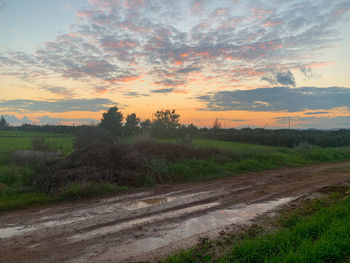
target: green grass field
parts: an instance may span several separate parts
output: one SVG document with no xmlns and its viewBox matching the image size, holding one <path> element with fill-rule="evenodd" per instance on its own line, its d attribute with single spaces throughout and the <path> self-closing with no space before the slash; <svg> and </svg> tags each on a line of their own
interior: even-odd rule
<svg viewBox="0 0 350 263">
<path fill-rule="evenodd" d="M 43 137 L 52 145 L 54 149 L 59 150 L 65 155 L 70 154 L 73 150 L 72 144 L 73 146 L 74 135 L 66 134 L 45 133 L 37 132 L 10 131 L 0 131 L 0 151 L 16 150 L 20 150 L 31 149 L 31 140 L 36 137 Z"/>
<path fill-rule="evenodd" d="M 196 138 L 192 141 L 194 142 L 194 146 L 203 147 L 215 147 L 223 150 L 227 150 L 239 152 L 243 153 L 256 152 L 256 151 L 261 152 L 272 152 L 279 151 L 283 150 L 287 152 L 288 148 L 278 147 L 268 146 L 258 145 L 246 143 L 240 143 L 224 141 L 215 140 L 207 139 L 198 139 Z M 165 143 L 177 143 L 177 139 L 172 138 L 174 139 L 158 139 L 157 141 Z"/>
</svg>

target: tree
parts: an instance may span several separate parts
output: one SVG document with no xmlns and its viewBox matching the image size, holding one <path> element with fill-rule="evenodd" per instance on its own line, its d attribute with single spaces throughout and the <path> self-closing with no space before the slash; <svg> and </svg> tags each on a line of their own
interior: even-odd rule
<svg viewBox="0 0 350 263">
<path fill-rule="evenodd" d="M 0 121 L 0 129 L 5 129 L 8 125 L 7 121 L 6 120 L 2 114 Z"/>
<path fill-rule="evenodd" d="M 165 110 L 157 111 L 154 116 L 155 116 L 154 124 L 162 126 L 167 129 L 172 129 L 176 128 L 180 126 L 179 121 L 180 115 L 175 113 L 175 110 L 170 111 L 169 109 L 167 110 Z"/>
<path fill-rule="evenodd" d="M 147 119 L 145 120 L 140 122 L 141 130 L 144 131 L 150 131 L 151 127 L 152 129 L 152 124 L 151 120 Z"/>
<path fill-rule="evenodd" d="M 180 115 L 176 114 L 175 110 L 170 111 L 169 109 L 167 110 L 162 110 L 158 111 L 154 114 L 155 118 L 153 122 L 153 128 L 156 135 L 161 136 L 168 136 L 173 134 L 176 128 L 180 126 L 179 121 Z"/>
<path fill-rule="evenodd" d="M 216 131 L 220 129 L 221 127 L 221 123 L 217 117 L 213 123 L 212 129 Z"/>
<path fill-rule="evenodd" d="M 103 117 L 101 120 L 100 127 L 110 131 L 113 135 L 121 136 L 122 134 L 122 127 L 123 115 L 118 109 L 118 107 L 113 107 L 109 109 L 108 110 L 108 111 L 104 113 L 103 112 Z"/>
<path fill-rule="evenodd" d="M 126 120 L 125 126 L 126 134 L 131 135 L 135 135 L 140 128 L 139 126 L 140 122 L 140 119 L 135 115 L 137 114 L 133 113 L 129 115 L 127 115 Z"/>
</svg>

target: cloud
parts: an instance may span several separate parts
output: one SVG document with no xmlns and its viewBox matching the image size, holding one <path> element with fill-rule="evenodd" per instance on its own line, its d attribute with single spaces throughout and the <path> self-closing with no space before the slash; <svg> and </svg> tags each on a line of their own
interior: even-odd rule
<svg viewBox="0 0 350 263">
<path fill-rule="evenodd" d="M 186 67 L 188 68 L 184 68 L 177 71 L 177 73 L 181 74 L 185 74 L 194 72 L 198 72 L 201 71 L 201 67 Z"/>
<path fill-rule="evenodd" d="M 151 93 L 159 93 L 161 94 L 166 93 L 170 93 L 175 91 L 175 89 L 173 88 L 163 88 L 165 89 L 161 89 L 151 90 Z"/>
<path fill-rule="evenodd" d="M 346 116 L 326 117 L 304 117 L 301 116 L 297 117 L 289 118 L 287 117 L 281 117 L 275 118 L 276 122 L 283 125 L 288 123 L 290 118 L 291 121 L 291 127 L 294 128 L 298 128 L 307 129 L 311 128 L 322 129 L 326 129 L 349 128 L 350 118 L 350 116 Z"/>
<path fill-rule="evenodd" d="M 163 79 L 163 80 L 155 82 L 155 84 L 158 84 L 166 86 L 178 86 L 185 85 L 186 83 L 186 81 L 181 79 Z"/>
<path fill-rule="evenodd" d="M 131 92 L 133 91 L 129 92 L 128 92 L 124 94 L 128 97 L 136 97 L 134 98 L 139 97 L 146 97 L 151 95 L 147 94 L 144 94 L 136 92 Z"/>
<path fill-rule="evenodd" d="M 21 112 L 45 112 L 56 113 L 74 111 L 87 111 L 96 112 L 104 110 L 108 108 L 116 105 L 117 103 L 112 101 L 108 99 L 62 99 L 60 100 L 43 101 L 33 100 L 10 100 L 0 101 L 0 110 L 4 111 Z"/>
<path fill-rule="evenodd" d="M 274 72 L 268 75 L 263 77 L 262 80 L 264 80 L 272 84 L 291 86 L 295 87 L 296 84 L 295 79 L 291 71 L 287 70 L 289 71 L 283 72 Z"/>
<path fill-rule="evenodd" d="M 54 118 L 49 116 L 45 116 L 37 118 L 37 120 L 31 119 L 25 115 L 21 118 L 16 117 L 18 116 L 5 114 L 4 117 L 9 124 L 14 126 L 18 125 L 27 124 L 37 124 L 35 125 L 42 124 L 56 125 L 59 124 L 74 124 L 78 125 L 94 123 L 98 122 L 98 120 L 89 118 L 79 118 L 75 119 L 63 118 Z"/>
<path fill-rule="evenodd" d="M 21 117 L 23 118 L 18 118 L 14 115 L 11 115 L 5 114 L 4 117 L 6 119 L 7 123 L 11 124 L 9 125 L 14 125 L 29 124 L 35 122 L 26 116 Z"/>
<path fill-rule="evenodd" d="M 339 107 L 345 107 L 350 108 L 350 88 L 338 87 L 319 88 L 315 87 L 289 88 L 291 87 L 275 87 L 271 88 L 264 88 L 248 90 L 225 91 L 221 91 L 197 97 L 198 100 L 206 103 L 207 108 L 201 110 L 226 111 L 231 111 L 235 110 L 242 111 L 280 111 L 295 112 L 309 110 L 328 110 Z"/>
<path fill-rule="evenodd" d="M 312 115 L 327 114 L 331 112 L 327 111 L 318 111 L 316 112 L 306 112 L 305 115 Z"/>
<path fill-rule="evenodd" d="M 8 6 L 8 1 L 2 0 L 0 0 L 0 11 L 4 9 Z"/>
<path fill-rule="evenodd" d="M 291 72 L 297 68 L 302 68 L 311 63 L 321 65 L 323 61 L 319 61 L 319 52 L 331 48 L 340 39 L 344 37 L 339 27 L 349 16 L 349 0 L 330 1 L 322 0 L 318 1 L 304 0 L 290 3 L 283 1 L 275 5 L 266 0 L 258 1 L 251 0 L 243 1 L 190 1 L 186 0 L 172 1 L 144 0 L 89 0 L 90 6 L 76 12 L 79 24 L 71 25 L 71 30 L 45 43 L 34 52 L 28 53 L 17 51 L 5 51 L 0 54 L 0 71 L 2 75 L 9 75 L 38 84 L 42 77 L 73 79 L 99 87 L 109 83 L 116 83 L 140 79 L 143 75 L 149 77 L 152 83 L 161 86 L 186 86 L 192 79 L 189 73 L 201 72 L 198 77 L 205 80 L 210 77 L 220 84 L 227 84 L 233 81 L 242 82 L 263 78 L 274 85 L 295 86 L 295 79 Z M 159 70 L 164 70 L 165 74 L 159 74 Z M 271 69 L 278 69 L 278 71 L 271 73 Z"/>
<path fill-rule="evenodd" d="M 74 96 L 74 92 L 71 90 L 64 87 L 57 86 L 53 86 L 46 85 L 42 86 L 41 85 L 40 89 L 45 90 L 54 94 L 59 95 L 63 97 L 72 97 Z"/>
</svg>

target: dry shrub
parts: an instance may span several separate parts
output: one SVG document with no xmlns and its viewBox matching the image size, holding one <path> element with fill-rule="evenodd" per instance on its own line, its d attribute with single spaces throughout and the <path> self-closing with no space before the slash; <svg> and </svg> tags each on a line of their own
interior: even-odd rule
<svg viewBox="0 0 350 263">
<path fill-rule="evenodd" d="M 97 126 L 84 126 L 79 128 L 74 143 L 74 149 L 81 149 L 92 143 L 98 142 L 102 142 L 110 144 L 114 143 L 113 142 L 113 137 L 110 131 L 109 131 Z"/>
</svg>

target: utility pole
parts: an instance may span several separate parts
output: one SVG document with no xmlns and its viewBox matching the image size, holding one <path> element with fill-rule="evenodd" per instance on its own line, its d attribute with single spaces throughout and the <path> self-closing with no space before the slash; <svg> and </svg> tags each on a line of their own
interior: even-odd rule
<svg viewBox="0 0 350 263">
<path fill-rule="evenodd" d="M 292 128 L 291 127 L 291 118 L 289 116 L 289 122 L 288 129 Z"/>
</svg>

